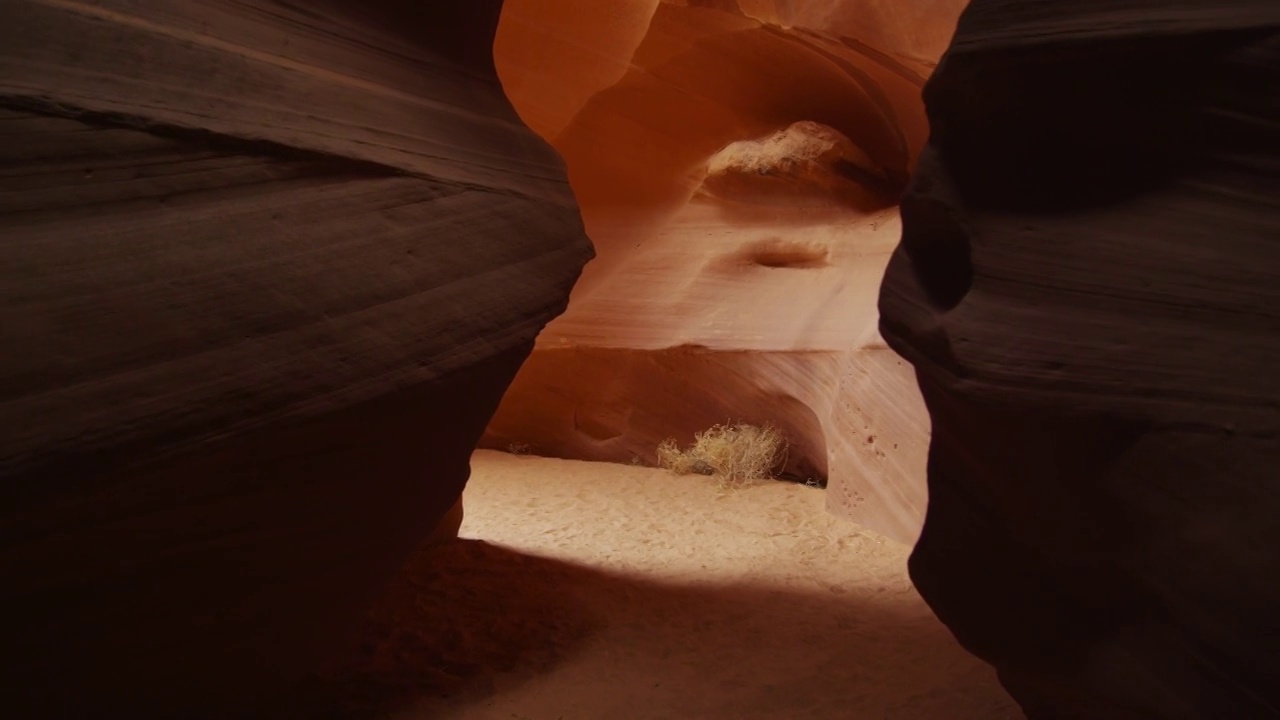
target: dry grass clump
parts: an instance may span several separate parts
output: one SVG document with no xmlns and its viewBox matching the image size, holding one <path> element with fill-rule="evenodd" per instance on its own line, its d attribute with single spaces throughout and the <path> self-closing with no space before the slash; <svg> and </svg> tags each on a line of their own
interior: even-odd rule
<svg viewBox="0 0 1280 720">
<path fill-rule="evenodd" d="M 771 425 L 724 424 L 715 426 L 696 434 L 694 444 L 682 451 L 674 439 L 666 439 L 657 447 L 658 465 L 678 474 L 699 474 L 713 476 L 725 487 L 738 487 L 753 481 L 772 477 L 774 469 L 782 462 L 786 448 L 786 444 L 781 433 Z"/>
</svg>

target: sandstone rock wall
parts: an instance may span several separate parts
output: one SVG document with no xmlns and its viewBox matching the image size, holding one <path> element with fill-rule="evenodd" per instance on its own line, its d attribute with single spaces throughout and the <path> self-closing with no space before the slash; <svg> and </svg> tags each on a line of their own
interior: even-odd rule
<svg viewBox="0 0 1280 720">
<path fill-rule="evenodd" d="M 501 3 L 491 0 L 461 4 L 144 0 L 4 0 L 0 8 L 0 316 L 5 345 L 0 371 L 0 597 L 4 671 L 0 702 L 14 716 L 233 716 L 321 662 L 403 559 L 456 502 L 474 444 L 543 324 L 560 310 L 590 250 L 559 160 L 514 114 L 495 76 L 490 49 Z"/>
<path fill-rule="evenodd" d="M 519 0 L 506 5 L 495 48 L 499 73 L 520 115 L 562 153 L 597 254 L 574 291 L 568 311 L 541 335 L 529 365 L 516 379 L 484 441 L 493 448 L 526 443 L 536 452 L 622 462 L 651 459 L 657 442 L 668 436 L 684 442 L 713 421 L 773 422 L 787 427 L 793 445 L 791 473 L 824 472 L 832 510 L 906 542 L 915 541 L 923 514 L 928 419 L 908 367 L 886 350 L 876 331 L 875 293 L 898 234 L 896 199 L 928 134 L 919 92 L 952 27 L 961 2 L 924 3 L 904 9 L 900 3 L 653 2 L 640 3 Z"/>
<path fill-rule="evenodd" d="M 961 19 L 954 43 L 925 90 L 932 135 L 902 206 L 904 237 L 887 273 L 880 302 L 884 337 L 915 366 L 932 418 L 928 516 L 910 566 L 920 592 L 969 649 L 996 665 L 1004 682 L 1033 719 L 1280 717 L 1280 631 L 1274 610 L 1280 594 L 1280 483 L 1280 381 L 1274 369 L 1280 354 L 1280 107 L 1280 6 L 1270 2 L 1021 2 L 974 0 Z"/>
</svg>

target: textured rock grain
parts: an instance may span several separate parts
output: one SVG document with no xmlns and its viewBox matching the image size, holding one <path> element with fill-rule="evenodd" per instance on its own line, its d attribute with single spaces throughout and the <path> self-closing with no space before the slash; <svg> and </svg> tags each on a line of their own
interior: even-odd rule
<svg viewBox="0 0 1280 720">
<path fill-rule="evenodd" d="M 565 457 L 622 462 L 649 458 L 663 437 L 689 442 L 698 424 L 734 420 L 786 425 L 793 447 L 791 473 L 820 472 L 829 481 L 831 510 L 904 542 L 914 542 L 922 522 L 928 419 L 911 375 L 877 335 L 876 291 L 897 237 L 896 199 L 928 134 L 919 93 L 963 3 L 669 2 L 593 4 L 516 0 L 507 5 L 495 48 L 500 75 L 522 117 L 562 152 L 598 256 L 575 288 L 568 311 L 541 335 L 529 366 L 517 378 L 484 442 L 494 448 L 522 442 Z"/>
<path fill-rule="evenodd" d="M 558 157 L 518 120 L 497 81 L 490 53 L 501 3 L 493 0 L 436 8 L 410 3 L 309 3 L 306 9 L 276 2 L 5 0 L 0 5 L 0 316 L 6 349 L 0 364 L 0 605 L 6 607 L 3 699 L 7 711 L 31 716 L 221 716 L 266 707 L 264 695 L 321 662 L 396 568 L 454 504 L 466 479 L 468 455 L 540 328 L 559 311 L 590 250 Z"/>
<path fill-rule="evenodd" d="M 1280 631 L 1274 609 L 1280 594 L 1276 513 L 1280 506 L 1280 383 L 1274 370 L 1280 351 L 1280 113 L 1273 99 L 1280 80 L 1280 8 L 1269 2 L 1021 3 L 975 0 L 961 19 L 954 43 L 925 90 L 933 134 L 902 207 L 904 236 L 883 285 L 881 327 L 887 342 L 915 365 L 932 418 L 928 516 L 910 568 L 921 593 L 967 647 L 997 666 L 1003 681 L 1033 718 L 1274 717 L 1280 714 Z"/>
</svg>

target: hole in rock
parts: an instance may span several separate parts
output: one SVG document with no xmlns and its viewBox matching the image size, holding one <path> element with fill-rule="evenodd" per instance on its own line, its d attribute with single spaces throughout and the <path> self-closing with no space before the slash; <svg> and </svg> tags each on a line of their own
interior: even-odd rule
<svg viewBox="0 0 1280 720">
<path fill-rule="evenodd" d="M 771 268 L 790 268 L 801 269 L 826 267 L 829 263 L 829 250 L 819 246 L 790 243 L 780 240 L 758 242 L 744 247 L 740 259 L 746 263 Z"/>
</svg>

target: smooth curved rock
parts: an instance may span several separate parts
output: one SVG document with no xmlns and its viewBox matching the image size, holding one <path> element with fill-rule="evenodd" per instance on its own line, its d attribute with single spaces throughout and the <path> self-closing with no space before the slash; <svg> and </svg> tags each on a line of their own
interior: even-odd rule
<svg viewBox="0 0 1280 720">
<path fill-rule="evenodd" d="M 997 666 L 1004 683 L 1033 719 L 1280 717 L 1280 629 L 1275 610 L 1280 598 L 1280 444 L 1280 316 L 1280 107 L 1280 7 L 1272 2 L 1025 2 L 974 0 L 961 19 L 954 43 L 925 90 L 933 134 L 902 207 L 905 235 L 886 276 L 880 303 L 884 338 L 915 366 L 933 420 L 927 521 L 911 561 L 912 577 L 924 597 L 969 649 Z"/>
<path fill-rule="evenodd" d="M 514 114 L 496 78 L 490 53 L 501 2 L 352 4 L 149 0 L 8 0 L 0 4 L 0 321 L 6 345 L 0 376 L 0 596 L 3 673 L 0 706 L 15 717 L 230 717 L 268 709 L 267 698 L 324 660 L 411 551 L 455 507 L 440 533 L 456 530 L 457 500 L 475 444 L 542 325 L 561 310 L 590 249 L 559 160 Z"/>
<path fill-rule="evenodd" d="M 687 444 L 695 431 L 726 420 L 776 424 L 785 428 L 792 444 L 788 473 L 827 479 L 832 510 L 903 542 L 915 541 L 923 517 L 928 419 L 911 373 L 877 335 L 876 293 L 899 230 L 895 201 L 928 134 L 919 92 L 963 2 L 902 3 L 758 2 L 562 2 L 558 0 L 512 0 L 505 9 L 495 46 L 499 73 L 520 115 L 562 153 L 598 256 L 574 290 L 569 309 L 542 334 L 530 362 L 514 382 L 483 442 L 491 448 L 530 445 L 534 452 L 597 460 L 653 462 L 656 444 L 668 436 Z"/>
</svg>

